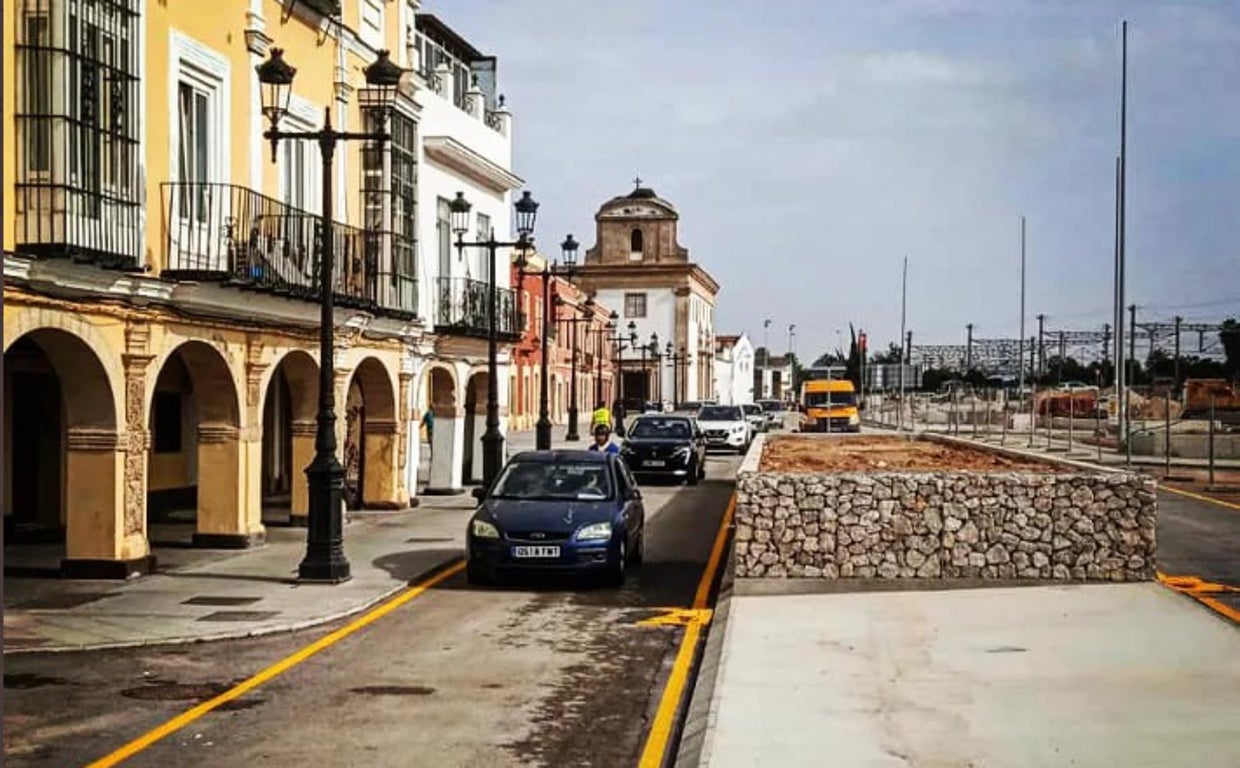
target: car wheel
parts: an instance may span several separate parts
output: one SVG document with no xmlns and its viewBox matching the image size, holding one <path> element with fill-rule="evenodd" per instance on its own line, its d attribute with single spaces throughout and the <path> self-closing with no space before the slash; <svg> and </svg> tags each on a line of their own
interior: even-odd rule
<svg viewBox="0 0 1240 768">
<path fill-rule="evenodd" d="M 635 566 L 641 565 L 644 561 L 644 529 L 638 536 L 637 541 L 631 556 L 631 564 Z"/>
<path fill-rule="evenodd" d="M 472 562 L 468 562 L 466 569 L 466 575 L 467 581 L 470 585 L 483 586 L 493 585 L 495 582 L 494 576 L 477 565 Z"/>
<path fill-rule="evenodd" d="M 625 581 L 626 575 L 626 567 L 629 556 L 627 548 L 627 543 L 623 537 L 620 542 L 620 550 L 618 554 L 617 563 L 608 573 L 605 580 L 607 585 L 614 588 L 622 587 Z"/>
<path fill-rule="evenodd" d="M 685 482 L 689 485 L 697 485 L 702 473 L 697 461 L 695 460 L 688 469 Z"/>
</svg>

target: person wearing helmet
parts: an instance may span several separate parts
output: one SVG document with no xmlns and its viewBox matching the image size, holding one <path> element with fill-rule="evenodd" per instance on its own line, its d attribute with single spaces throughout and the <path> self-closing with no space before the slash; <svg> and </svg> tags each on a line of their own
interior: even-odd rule
<svg viewBox="0 0 1240 768">
<path fill-rule="evenodd" d="M 612 454 L 619 454 L 620 450 L 619 446 L 611 441 L 611 431 L 610 426 L 604 423 L 600 423 L 595 425 L 593 430 L 594 442 L 589 448 L 590 451 L 600 451 Z"/>
</svg>

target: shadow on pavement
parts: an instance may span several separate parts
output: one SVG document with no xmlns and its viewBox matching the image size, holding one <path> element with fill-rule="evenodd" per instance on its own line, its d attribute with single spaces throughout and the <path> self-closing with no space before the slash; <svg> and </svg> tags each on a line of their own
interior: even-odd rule
<svg viewBox="0 0 1240 768">
<path fill-rule="evenodd" d="M 425 576 L 450 562 L 462 558 L 464 553 L 460 548 L 435 548 L 431 549 L 417 549 L 387 554 L 373 560 L 372 565 L 385 571 L 393 578 L 411 583 L 422 580 Z M 436 587 L 443 588 L 449 583 L 456 581 L 457 576 Z"/>
</svg>

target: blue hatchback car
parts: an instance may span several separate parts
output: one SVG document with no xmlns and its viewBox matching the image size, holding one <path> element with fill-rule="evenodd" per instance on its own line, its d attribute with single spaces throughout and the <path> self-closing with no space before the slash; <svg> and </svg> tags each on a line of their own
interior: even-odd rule
<svg viewBox="0 0 1240 768">
<path fill-rule="evenodd" d="M 489 489 L 477 489 L 474 494 L 481 501 L 467 529 L 467 578 L 473 584 L 492 583 L 506 573 L 525 571 L 598 574 L 614 587 L 623 584 L 629 566 L 639 564 L 643 556 L 645 515 L 642 495 L 624 462 L 612 454 L 580 450 L 526 451 L 511 458 Z"/>
</svg>

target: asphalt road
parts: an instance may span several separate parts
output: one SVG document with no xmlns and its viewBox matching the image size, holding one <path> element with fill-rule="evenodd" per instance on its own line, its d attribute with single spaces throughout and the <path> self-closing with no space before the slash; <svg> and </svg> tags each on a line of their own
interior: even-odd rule
<svg viewBox="0 0 1240 768">
<path fill-rule="evenodd" d="M 684 628 L 676 626 L 637 626 L 662 608 L 690 606 L 731 493 L 737 458 L 711 457 L 707 480 L 696 487 L 643 485 L 647 509 L 646 560 L 622 589 L 534 582 L 484 589 L 470 588 L 460 573 L 276 678 L 192 722 L 123 762 L 124 766 L 538 766 L 635 766 Z M 337 625 L 289 635 L 195 646 L 11 657 L 5 660 L 5 765 L 29 767 L 86 765 L 331 632 Z"/>
</svg>

